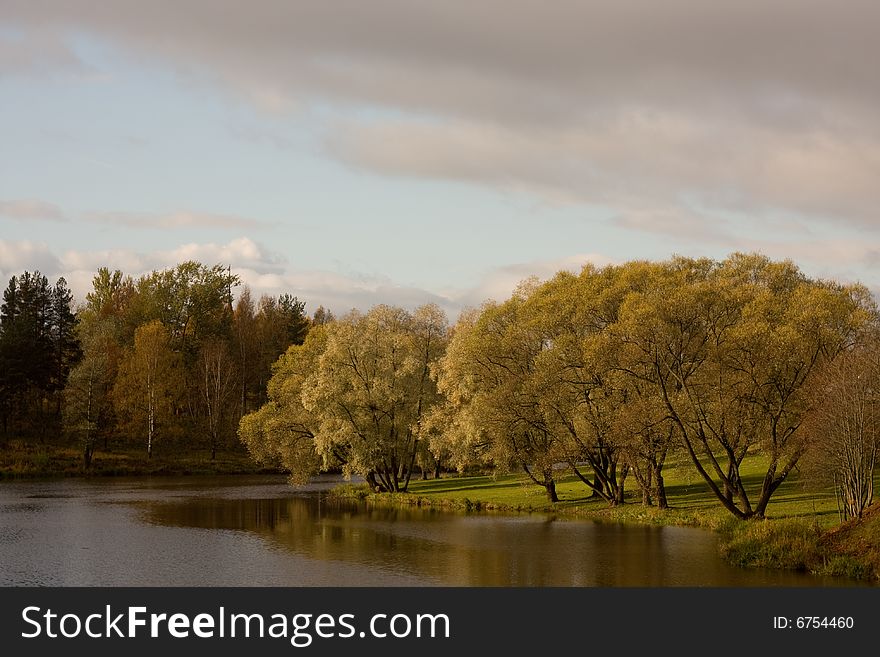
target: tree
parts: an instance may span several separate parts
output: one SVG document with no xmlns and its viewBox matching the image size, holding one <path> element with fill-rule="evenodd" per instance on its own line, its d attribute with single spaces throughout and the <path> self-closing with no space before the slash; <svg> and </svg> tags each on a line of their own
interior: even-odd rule
<svg viewBox="0 0 880 657">
<path fill-rule="evenodd" d="M 145 436 L 148 457 L 152 456 L 156 440 L 170 423 L 174 412 L 176 399 L 180 396 L 182 387 L 181 366 L 179 355 L 172 351 L 170 334 L 161 322 L 154 320 L 138 328 L 135 335 L 133 348 L 128 351 L 121 362 L 113 394 L 114 404 L 117 414 L 125 421 L 133 432 Z"/>
<path fill-rule="evenodd" d="M 804 430 L 809 438 L 806 468 L 819 483 L 833 484 L 842 520 L 861 518 L 866 508 L 872 503 L 874 494 L 874 471 L 876 462 L 880 424 L 880 349 L 874 339 L 869 344 L 862 344 L 827 363 L 817 372 L 812 385 L 810 410 L 806 417 Z"/>
<path fill-rule="evenodd" d="M 636 381 L 627 381 L 619 385 L 630 385 L 623 389 L 623 400 L 615 413 L 613 431 L 618 437 L 619 447 L 642 492 L 643 505 L 650 506 L 656 504 L 661 509 L 668 509 L 668 504 L 663 473 L 663 468 L 669 454 L 676 444 L 676 429 L 661 401 L 648 386 Z"/>
<path fill-rule="evenodd" d="M 535 394 L 544 423 L 561 441 L 566 462 L 571 470 L 592 492 L 613 505 L 623 503 L 625 482 L 630 465 L 621 459 L 620 438 L 614 431 L 615 418 L 624 400 L 611 373 L 602 361 L 591 354 L 589 346 L 618 311 L 617 279 L 587 266 L 578 277 L 564 271 L 531 293 L 524 309 L 524 321 L 530 322 L 541 338 L 542 349 L 535 359 L 532 376 L 538 387 Z M 585 462 L 592 471 L 592 478 L 582 471 Z"/>
<path fill-rule="evenodd" d="M 245 286 L 236 303 L 232 317 L 234 346 L 238 361 L 239 381 L 239 402 L 240 406 L 239 417 L 243 417 L 249 409 L 249 399 L 259 397 L 258 383 L 260 379 L 259 366 L 259 350 L 257 334 L 257 324 L 255 307 L 249 286 Z"/>
<path fill-rule="evenodd" d="M 62 277 L 50 288 L 47 278 L 39 272 L 26 272 L 17 277 L 13 276 L 4 292 L 0 315 L 0 406 L 3 410 L 4 433 L 10 417 L 16 417 L 20 428 L 28 421 L 31 430 L 39 431 L 41 439 L 47 431 L 50 419 L 56 422 L 60 417 L 60 395 L 70 369 L 79 357 L 79 346 L 74 331 L 76 319 L 71 309 L 72 297 Z"/>
<path fill-rule="evenodd" d="M 268 384 L 268 400 L 261 408 L 242 417 L 239 427 L 239 436 L 256 462 L 287 469 L 293 482 L 304 483 L 321 469 L 343 462 L 347 458 L 341 447 L 335 452 L 319 455 L 315 440 L 319 419 L 303 406 L 303 393 L 311 385 L 319 365 L 319 359 L 326 349 L 327 335 L 323 327 L 316 327 L 308 333 L 303 344 L 291 346 L 278 360 L 273 369 L 274 373 Z"/>
<path fill-rule="evenodd" d="M 479 445 L 484 445 L 485 457 L 498 467 L 521 469 L 536 484 L 544 488 L 551 503 L 558 501 L 554 464 L 566 460 L 565 444 L 548 423 L 541 407 L 541 388 L 533 375 L 536 359 L 546 346 L 541 332 L 524 320 L 524 305 L 533 285 L 528 283 L 519 288 L 509 300 L 502 304 L 491 302 L 484 305 L 480 312 L 464 315 L 457 324 L 448 348 L 437 369 L 439 390 L 445 396 L 455 420 L 450 427 L 449 437 L 455 441 L 445 446 L 454 453 L 465 453 Z"/>
<path fill-rule="evenodd" d="M 82 449 L 83 465 L 87 470 L 91 465 L 100 435 L 108 431 L 112 414 L 112 385 L 111 370 L 108 361 L 113 352 L 107 343 L 112 340 L 112 326 L 105 320 L 83 336 L 83 357 L 70 373 L 64 392 L 64 401 L 63 424 L 69 434 L 76 436 Z"/>
<path fill-rule="evenodd" d="M 263 403 L 266 399 L 267 382 L 271 374 L 272 365 L 291 345 L 302 344 L 310 325 L 309 321 L 304 312 L 304 304 L 291 295 L 284 294 L 277 298 L 265 294 L 259 300 L 253 328 L 254 368 L 252 375 L 253 390 L 251 394 L 257 403 Z"/>
<path fill-rule="evenodd" d="M 233 359 L 225 342 L 215 339 L 204 343 L 200 352 L 199 360 L 200 390 L 204 404 L 204 414 L 206 427 L 210 442 L 211 460 L 215 460 L 217 450 L 226 433 L 230 418 L 229 410 L 236 395 L 238 372 Z"/>
<path fill-rule="evenodd" d="M 157 319 L 167 328 L 173 349 L 182 354 L 186 362 L 191 363 L 197 353 L 202 340 L 227 334 L 232 307 L 232 288 L 240 283 L 238 276 L 228 272 L 227 268 L 219 264 L 210 267 L 194 261 L 187 261 L 172 268 L 153 272 L 139 279 L 136 284 L 138 325 Z"/>
<path fill-rule="evenodd" d="M 52 289 L 49 314 L 50 338 L 52 344 L 51 365 L 51 372 L 47 389 L 55 393 L 56 405 L 55 411 L 56 417 L 60 417 L 61 409 L 62 391 L 66 384 L 71 369 L 79 360 L 82 355 L 80 343 L 76 330 L 77 319 L 72 310 L 73 300 L 72 292 L 67 288 L 66 280 L 61 276 Z"/>
<path fill-rule="evenodd" d="M 326 455 L 343 455 L 345 472 L 362 474 L 371 485 L 385 491 L 406 491 L 412 475 L 422 436 L 424 420 L 439 397 L 429 370 L 444 352 L 447 338 L 446 318 L 440 309 L 431 305 L 421 307 L 411 314 L 399 308 L 379 305 L 364 314 L 354 312 L 326 326 L 327 344 L 311 384 L 303 390 L 303 407 L 316 418 L 315 440 L 319 453 Z"/>
<path fill-rule="evenodd" d="M 605 351 L 614 355 L 618 371 L 652 386 L 661 399 L 695 468 L 724 507 L 738 518 L 763 517 L 771 497 L 798 462 L 805 446 L 799 429 L 807 406 L 806 394 L 813 369 L 848 349 L 872 316 L 863 288 L 807 279 L 791 262 L 774 263 L 761 256 L 736 254 L 722 262 L 678 258 L 655 269 L 655 280 L 648 290 L 628 295 L 621 306 L 619 320 L 608 327 Z M 768 461 L 758 494 L 750 493 L 740 475 L 740 467 L 747 454 L 760 451 Z"/>
<path fill-rule="evenodd" d="M 320 305 L 313 314 L 312 324 L 317 325 L 323 325 L 336 320 L 332 312 Z"/>
</svg>

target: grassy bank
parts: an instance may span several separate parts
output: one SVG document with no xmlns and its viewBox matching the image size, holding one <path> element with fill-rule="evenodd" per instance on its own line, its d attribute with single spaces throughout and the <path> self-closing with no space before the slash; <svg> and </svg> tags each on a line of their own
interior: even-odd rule
<svg viewBox="0 0 880 657">
<path fill-rule="evenodd" d="M 665 475 L 670 508 L 665 510 L 643 506 L 639 495 L 633 492 L 623 505 L 612 507 L 602 500 L 589 497 L 584 485 L 573 477 L 564 479 L 557 486 L 560 502 L 550 504 L 543 490 L 523 476 L 513 474 L 494 476 L 445 477 L 438 480 L 412 481 L 408 493 L 374 494 L 364 486 L 343 486 L 334 491 L 337 495 L 360 498 L 379 505 L 416 505 L 476 511 L 545 512 L 600 521 L 697 526 L 719 532 L 722 556 L 736 565 L 801 570 L 819 574 L 844 576 L 867 580 L 880 580 L 880 510 L 872 509 L 862 522 L 840 525 L 836 502 L 831 491 L 812 490 L 795 476 L 784 483 L 772 500 L 765 520 L 739 521 L 723 509 L 703 482 L 684 464 L 669 469 Z M 743 476 L 748 488 L 760 486 L 763 462 L 756 458 L 744 464 Z"/>
<path fill-rule="evenodd" d="M 10 440 L 0 445 L 0 480 L 48 477 L 100 477 L 104 476 L 250 474 L 268 472 L 253 463 L 244 452 L 219 451 L 214 461 L 207 450 L 197 450 L 181 446 L 168 446 L 166 450 L 159 450 L 149 459 L 144 450 L 131 447 L 116 447 L 106 450 L 98 450 L 93 457 L 91 468 L 83 468 L 82 454 L 77 446 L 60 444 L 39 444 L 16 440 Z"/>
</svg>

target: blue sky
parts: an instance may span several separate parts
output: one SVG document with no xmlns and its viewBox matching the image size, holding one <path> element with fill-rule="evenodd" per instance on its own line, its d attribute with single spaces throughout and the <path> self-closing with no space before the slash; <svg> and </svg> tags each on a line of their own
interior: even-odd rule
<svg viewBox="0 0 880 657">
<path fill-rule="evenodd" d="M 506 296 L 519 279 L 582 265 L 683 254 L 722 257 L 734 250 L 759 250 L 774 258 L 791 258 L 812 275 L 860 281 L 877 290 L 880 132 L 876 122 L 880 91 L 872 68 L 880 49 L 870 26 L 880 24 L 873 4 L 857 2 L 845 13 L 833 3 L 739 3 L 651 2 L 522 4 L 449 2 L 439 6 L 399 1 L 277 2 L 47 2 L 10 0 L 0 17 L 0 275 L 38 268 L 51 276 L 65 275 L 80 298 L 98 266 L 107 265 L 135 275 L 190 259 L 229 264 L 256 293 L 289 292 L 338 312 L 383 302 L 410 306 L 437 301 L 453 316 L 464 306 Z"/>
</svg>

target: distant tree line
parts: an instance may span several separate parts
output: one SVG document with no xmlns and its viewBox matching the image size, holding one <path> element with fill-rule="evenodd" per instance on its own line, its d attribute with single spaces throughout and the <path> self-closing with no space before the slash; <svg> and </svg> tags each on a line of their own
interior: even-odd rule
<svg viewBox="0 0 880 657">
<path fill-rule="evenodd" d="M 334 466 L 363 476 L 378 491 L 405 491 L 415 471 L 425 475 L 442 464 L 462 470 L 474 465 L 522 472 L 556 502 L 559 477 L 574 475 L 586 492 L 614 505 L 624 503 L 626 482 L 634 480 L 643 504 L 665 507 L 664 467 L 671 455 L 689 464 L 725 509 L 738 518 L 763 517 L 774 493 L 800 464 L 813 477 L 834 484 L 844 517 L 860 515 L 872 498 L 880 385 L 877 308 L 866 287 L 808 278 L 791 262 L 774 262 L 760 255 L 736 254 L 722 261 L 684 258 L 583 269 L 579 275 L 562 272 L 547 282 L 525 281 L 508 300 L 465 312 L 452 329 L 438 308 L 426 305 L 413 313 L 381 305 L 365 313 L 355 312 L 310 331 L 303 343 L 290 347 L 274 367 L 265 405 L 241 419 L 239 434 L 257 460 L 286 466 L 298 480 Z M 747 486 L 740 469 L 747 458 L 756 458 L 764 472 L 756 484 Z"/>
<path fill-rule="evenodd" d="M 52 287 L 40 272 L 26 272 L 9 280 L 0 309 L 0 421 L 3 435 L 41 441 L 62 434 L 79 443 L 87 468 L 98 445 L 138 443 L 151 455 L 158 445 L 166 444 L 166 454 L 181 448 L 207 449 L 214 458 L 218 449 L 239 444 L 234 438 L 240 417 L 266 402 L 266 386 L 274 361 L 291 345 L 302 343 L 313 321 L 305 314 L 304 303 L 289 294 L 254 299 L 246 287 L 234 302 L 232 291 L 241 281 L 224 267 L 188 262 L 134 279 L 120 271 L 99 270 L 83 303 L 77 307 L 63 277 Z M 320 307 L 317 321 L 326 322 L 333 316 Z"/>
</svg>

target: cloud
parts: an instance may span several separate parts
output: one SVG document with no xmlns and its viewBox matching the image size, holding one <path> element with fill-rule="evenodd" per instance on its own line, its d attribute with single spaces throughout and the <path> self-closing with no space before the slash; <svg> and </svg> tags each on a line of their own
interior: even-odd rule
<svg viewBox="0 0 880 657">
<path fill-rule="evenodd" d="M 246 229 L 258 229 L 268 227 L 268 223 L 260 220 L 232 215 L 218 214 L 184 211 L 165 214 L 158 214 L 123 212 L 94 212 L 85 214 L 83 218 L 88 221 L 135 228 L 159 229 L 163 230 L 193 228 Z"/>
<path fill-rule="evenodd" d="M 261 273 L 245 268 L 233 268 L 233 272 L 256 293 L 274 294 L 291 293 L 306 302 L 307 310 L 313 311 L 321 304 L 339 316 L 354 308 L 365 310 L 377 304 L 396 305 L 411 309 L 427 303 L 436 303 L 454 320 L 461 306 L 456 300 L 428 290 L 397 284 L 386 277 L 351 274 L 320 270 L 299 270 L 269 274 Z"/>
<path fill-rule="evenodd" d="M 33 29 L 24 34 L 15 30 L 0 30 L 0 78 L 15 75 L 53 75 L 59 73 L 85 75 L 88 70 L 64 37 L 56 32 Z"/>
<path fill-rule="evenodd" d="M 519 283 L 531 277 L 536 277 L 541 280 L 547 280 L 560 271 L 579 272 L 586 263 L 601 266 L 613 263 L 613 259 L 602 254 L 590 253 L 569 256 L 562 258 L 509 264 L 486 271 L 478 283 L 470 289 L 448 291 L 449 296 L 459 309 L 478 306 L 488 300 L 503 301 L 508 299 Z"/>
<path fill-rule="evenodd" d="M 879 4 L 872 1 L 793 0 L 759 1 L 646 0 L 541 2 L 537 0 L 423 3 L 399 0 L 246 3 L 205 0 L 138 2 L 5 0 L 0 53 L 14 52 L 0 69 L 35 74 L 76 65 L 70 35 L 86 35 L 129 64 L 171 69 L 182 86 L 212 84 L 284 119 L 292 112 L 311 110 L 310 120 L 323 124 L 325 153 L 353 167 L 390 176 L 454 180 L 558 203 L 607 207 L 613 225 L 688 247 L 707 244 L 718 251 L 754 246 L 784 257 L 802 254 L 807 264 L 847 266 L 847 259 L 872 268 L 866 249 L 880 227 L 880 122 L 880 87 L 877 83 Z M 219 227 L 251 233 L 261 222 L 236 216 L 182 212 L 166 215 L 114 213 L 91 219 L 142 227 Z M 323 272 L 314 290 L 340 289 L 340 303 L 406 292 L 392 284 Z M 258 253 L 239 266 L 259 277 L 293 275 L 259 246 Z M 501 295 L 519 271 L 512 265 L 485 273 L 485 295 Z M 301 145 L 256 129 L 235 135 L 294 150 Z M 816 235 L 836 234 L 837 228 L 868 233 L 865 239 L 821 240 L 802 228 L 821 223 Z M 760 227 L 791 220 L 791 236 L 770 239 Z M 210 256 L 231 246 L 194 244 L 181 250 Z M 175 256 L 140 255 L 143 266 Z M 454 304 L 465 291 L 439 294 Z"/>
<path fill-rule="evenodd" d="M 705 209 L 767 214 L 796 213 L 869 228 L 878 227 L 880 159 L 880 93 L 875 70 L 880 48 L 874 28 L 880 21 L 880 3 L 856 0 L 843 7 L 831 0 L 729 1 L 708 3 L 696 0 L 593 2 L 523 0 L 513 7 L 506 1 L 415 3 L 405 0 L 274 3 L 217 3 L 212 0 L 137 2 L 9 0 L 4 8 L 5 21 L 23 34 L 24 42 L 49 35 L 57 43 L 76 30 L 115 45 L 121 57 L 164 63 L 180 74 L 181 83 L 209 80 L 268 111 L 284 114 L 307 105 L 336 108 L 360 118 L 328 123 L 328 152 L 351 164 L 386 174 L 460 180 L 535 195 L 554 202 L 605 204 L 622 213 L 645 213 L 660 207 L 676 212 L 695 212 L 695 198 Z"/>
<path fill-rule="evenodd" d="M 708 242 L 736 247 L 742 240 L 732 231 L 733 227 L 727 219 L 708 216 L 682 208 L 670 208 L 668 209 L 638 210 L 626 211 L 613 217 L 610 223 L 627 229 L 661 235 L 679 241 L 697 238 L 704 243 Z"/>
<path fill-rule="evenodd" d="M 555 126 L 528 131 L 488 124 L 394 120 L 365 123 L 340 123 L 327 139 L 328 149 L 337 157 L 359 167 L 396 175 L 451 179 L 535 194 L 554 202 L 606 205 L 637 216 L 656 211 L 657 206 L 682 216 L 699 214 L 693 204 L 718 210 L 757 214 L 781 211 L 822 218 L 834 217 L 856 225 L 880 228 L 880 187 L 874 183 L 880 176 L 880 139 L 814 130 L 807 134 L 772 131 L 725 121 L 723 117 L 663 114 L 655 110 L 634 110 L 594 118 L 574 127 Z"/>
<path fill-rule="evenodd" d="M 84 213 L 79 217 L 88 222 L 135 228 L 165 230 L 200 228 L 239 230 L 250 230 L 267 228 L 273 226 L 271 222 L 234 215 L 188 211 L 184 210 L 165 214 L 157 214 L 119 211 L 91 212 Z M 23 220 L 68 221 L 70 214 L 54 203 L 37 199 L 18 199 L 6 200 L 0 199 L 0 218 Z"/>
<path fill-rule="evenodd" d="M 51 251 L 47 244 L 41 242 L 25 241 L 7 241 L 0 238 L 0 274 L 3 278 L 4 289 L 7 278 L 19 274 L 26 270 L 31 271 L 38 270 L 48 276 L 57 276 L 62 269 L 60 260 Z"/>
<path fill-rule="evenodd" d="M 61 208 L 54 204 L 45 201 L 33 199 L 25 199 L 21 200 L 0 200 L 0 217 L 9 218 L 19 220 L 33 220 L 66 221 L 65 215 Z"/>
</svg>

